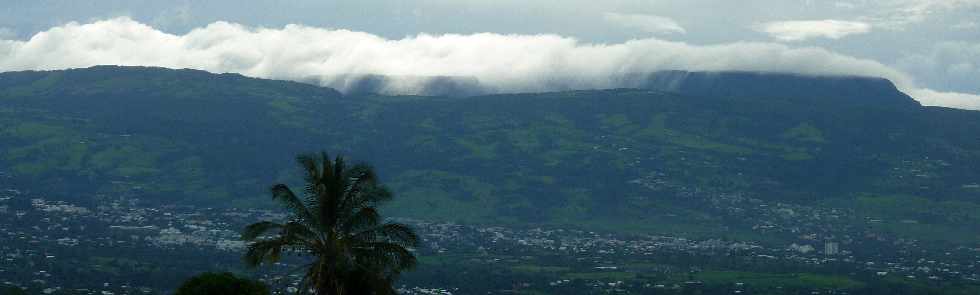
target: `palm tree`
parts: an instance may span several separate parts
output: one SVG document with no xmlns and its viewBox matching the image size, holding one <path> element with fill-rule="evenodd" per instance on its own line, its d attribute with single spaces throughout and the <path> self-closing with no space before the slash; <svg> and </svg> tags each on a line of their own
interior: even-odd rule
<svg viewBox="0 0 980 295">
<path fill-rule="evenodd" d="M 264 221 L 247 226 L 241 238 L 249 242 L 244 259 L 249 267 L 256 267 L 265 262 L 276 262 L 285 254 L 309 255 L 313 260 L 302 268 L 306 270 L 300 290 L 310 290 L 319 295 L 374 294 L 395 294 L 393 284 L 401 272 L 415 266 L 416 258 L 410 249 L 417 246 L 418 238 L 412 229 L 402 224 L 384 222 L 378 212 L 377 206 L 391 199 L 392 193 L 379 183 L 376 175 L 370 166 L 363 164 L 347 167 L 340 156 L 332 162 L 325 152 L 318 155 L 299 155 L 297 160 L 305 173 L 305 193 L 302 199 L 285 184 L 277 184 L 271 188 L 272 198 L 288 210 L 289 216 L 284 223 Z"/>
</svg>

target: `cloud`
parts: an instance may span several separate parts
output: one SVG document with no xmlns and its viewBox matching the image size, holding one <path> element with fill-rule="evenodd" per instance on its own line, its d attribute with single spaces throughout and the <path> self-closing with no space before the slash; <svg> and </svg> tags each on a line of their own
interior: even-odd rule
<svg viewBox="0 0 980 295">
<path fill-rule="evenodd" d="M 783 41 L 802 41 L 814 38 L 818 38 L 839 39 L 851 35 L 867 33 L 871 31 L 871 25 L 866 23 L 849 21 L 833 20 L 806 20 L 802 21 L 783 21 L 769 22 L 756 25 L 755 30 L 768 34 L 773 38 Z"/>
<path fill-rule="evenodd" d="M 0 27 L 0 39 L 11 39 L 15 38 L 17 34 L 16 35 L 15 31 L 9 28 L 4 27 Z"/>
<path fill-rule="evenodd" d="M 951 29 L 960 30 L 972 30 L 980 28 L 980 23 L 979 23 L 975 21 L 965 21 L 958 23 L 950 27 Z"/>
<path fill-rule="evenodd" d="M 637 29 L 654 34 L 683 34 L 687 31 L 674 20 L 670 18 L 660 16 L 644 14 L 625 14 L 608 12 L 603 14 L 605 21 L 629 28 Z"/>
<path fill-rule="evenodd" d="M 65 69 L 107 64 L 191 68 L 220 73 L 233 72 L 255 77 L 305 81 L 315 78 L 322 84 L 346 90 L 344 76 L 373 74 L 397 77 L 465 76 L 473 78 L 482 86 L 501 92 L 527 92 L 618 87 L 616 76 L 664 70 L 716 71 L 734 70 L 796 73 L 807 75 L 852 75 L 882 77 L 895 82 L 902 90 L 916 90 L 913 79 L 904 73 L 875 61 L 847 56 L 816 47 L 793 47 L 776 43 L 741 42 L 713 45 L 695 45 L 652 38 L 609 44 L 584 43 L 572 38 L 550 35 L 505 35 L 489 33 L 432 35 L 424 34 L 397 39 L 388 39 L 362 32 L 291 25 L 280 28 L 254 28 L 226 22 L 216 22 L 181 35 L 169 34 L 127 18 L 115 18 L 86 24 L 70 23 L 35 34 L 28 40 L 0 40 L 0 71 Z M 420 79 L 396 80 L 384 85 L 384 92 L 410 94 L 417 93 Z M 927 95 L 937 95 L 933 101 L 941 105 L 949 95 L 937 92 L 920 92 Z M 954 104 L 961 105 L 957 96 Z"/>
<path fill-rule="evenodd" d="M 938 106 L 974 110 L 980 110 L 980 95 L 952 92 L 943 92 L 925 88 L 922 89 L 914 89 L 907 93 L 911 96 L 916 97 L 921 104 L 929 106 Z"/>
<path fill-rule="evenodd" d="M 858 7 L 856 4 L 849 2 L 841 1 L 837 1 L 839 2 L 834 2 L 833 6 L 838 9 L 849 10 L 854 9 Z"/>
<path fill-rule="evenodd" d="M 931 46 L 926 51 L 919 53 L 909 53 L 905 55 L 896 62 L 897 67 L 907 72 L 918 74 L 924 82 L 928 82 L 930 86 L 959 91 L 972 92 L 976 93 L 980 92 L 980 86 L 977 82 L 977 77 L 980 77 L 980 43 L 962 42 L 941 42 Z"/>
<path fill-rule="evenodd" d="M 158 27 L 168 28 L 173 27 L 180 27 L 190 25 L 193 19 L 192 10 L 189 3 L 185 2 L 181 4 L 165 10 L 160 11 L 152 20 L 151 23 Z"/>
<path fill-rule="evenodd" d="M 870 16 L 863 17 L 862 20 L 873 23 L 877 27 L 890 30 L 905 30 L 909 25 L 921 23 L 934 17 L 940 15 L 953 11 L 960 11 L 972 8 L 980 7 L 980 0 L 891 0 L 879 2 L 877 9 L 878 12 Z"/>
</svg>

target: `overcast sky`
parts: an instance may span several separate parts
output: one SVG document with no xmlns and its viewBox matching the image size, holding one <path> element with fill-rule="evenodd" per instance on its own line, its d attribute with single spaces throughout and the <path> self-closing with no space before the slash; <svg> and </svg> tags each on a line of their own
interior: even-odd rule
<svg viewBox="0 0 980 295">
<path fill-rule="evenodd" d="M 75 67 L 107 63 L 186 67 L 272 78 L 299 79 L 307 76 L 369 73 L 403 75 L 469 75 L 507 91 L 548 90 L 538 82 L 559 78 L 585 79 L 584 87 L 603 87 L 600 76 L 617 72 L 670 69 L 711 70 L 765 70 L 820 74 L 851 74 L 885 76 L 924 103 L 980 109 L 980 0 L 608 0 L 363 0 L 359 1 L 265 0 L 185 0 L 163 1 L 117 0 L 4 0 L 0 10 L 0 71 Z M 569 70 L 581 74 L 569 78 Z"/>
</svg>

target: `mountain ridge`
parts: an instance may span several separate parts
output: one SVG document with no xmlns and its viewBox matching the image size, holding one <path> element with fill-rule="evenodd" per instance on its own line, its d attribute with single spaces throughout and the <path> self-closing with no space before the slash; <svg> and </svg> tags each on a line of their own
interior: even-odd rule
<svg viewBox="0 0 980 295">
<path fill-rule="evenodd" d="M 890 81 L 884 78 L 857 76 L 831 76 L 821 75 L 815 76 L 796 74 L 740 71 L 705 72 L 673 71 L 662 71 L 642 76 L 642 80 L 625 82 L 641 89 L 655 89 L 697 96 L 722 96 L 748 98 L 792 98 L 810 100 L 828 100 L 839 103 L 860 104 L 888 104 L 900 107 L 915 107 L 922 106 L 916 100 L 901 91 Z"/>
<path fill-rule="evenodd" d="M 900 91 L 892 82 L 885 78 L 851 75 L 812 75 L 792 73 L 739 71 L 699 71 L 665 70 L 648 73 L 633 73 L 611 76 L 607 88 L 587 89 L 560 81 L 553 82 L 547 87 L 556 89 L 550 92 L 627 88 L 665 91 L 692 96 L 724 96 L 750 98 L 791 98 L 811 100 L 830 99 L 838 103 L 868 104 L 872 103 L 889 104 L 901 107 L 922 106 L 915 99 Z M 410 94 L 426 96 L 446 96 L 461 97 L 500 94 L 523 94 L 505 92 L 485 86 L 476 77 L 432 76 L 412 76 L 398 77 L 379 75 L 345 75 L 310 79 L 305 82 L 343 90 L 346 94 L 355 96 L 372 94 L 399 95 L 399 89 L 411 88 Z"/>
<path fill-rule="evenodd" d="M 811 100 L 829 99 L 834 102 L 863 104 L 884 103 L 902 107 L 922 106 L 914 98 L 902 92 L 890 81 L 884 78 L 853 75 L 812 75 L 792 73 L 745 71 L 699 71 L 665 70 L 648 73 L 632 73 L 615 76 L 607 89 L 633 89 L 656 90 L 697 97 L 706 96 L 719 96 L 749 98 L 789 98 Z M 313 85 L 339 92 L 343 91 L 343 96 L 352 97 L 371 95 L 401 95 L 393 84 L 401 84 L 401 88 L 412 88 L 410 95 L 431 96 L 464 97 L 503 94 L 525 94 L 602 89 L 578 89 L 571 85 L 558 85 L 556 91 L 509 93 L 483 86 L 476 77 L 448 76 L 396 76 L 374 75 L 341 75 L 325 77 L 313 77 L 296 82 Z M 77 69 L 46 71 L 29 71 L 3 72 L 5 78 L 0 78 L 0 86 L 16 81 L 8 76 L 34 76 L 46 73 L 72 73 L 78 71 L 114 71 L 137 74 L 142 71 L 167 70 L 190 74 L 200 78 L 212 75 L 227 79 L 249 78 L 272 81 L 295 82 L 275 79 L 254 78 L 235 73 L 221 73 L 217 74 L 195 69 L 172 69 L 156 67 L 138 67 L 105 65 Z"/>
<path fill-rule="evenodd" d="M 461 98 L 408 96 L 346 95 L 331 89 L 299 83 L 166 69 L 104 67 L 89 69 L 0 75 L 0 168 L 19 182 L 52 195 L 81 198 L 85 196 L 126 196 L 150 202 L 251 207 L 269 202 L 264 189 L 272 184 L 298 178 L 291 159 L 296 153 L 324 150 L 374 164 L 399 197 L 391 208 L 398 216 L 476 222 L 512 222 L 600 227 L 623 224 L 645 229 L 701 224 L 712 228 L 725 222 L 709 215 L 689 195 L 736 195 L 772 202 L 820 203 L 830 199 L 851 200 L 864 194 L 909 195 L 937 202 L 976 202 L 980 197 L 980 168 L 969 164 L 980 161 L 979 112 L 894 104 L 841 104 L 832 100 L 691 96 L 657 90 L 630 89 L 590 90 L 527 94 L 501 94 Z M 673 221 L 676 215 L 690 216 L 695 220 Z"/>
</svg>

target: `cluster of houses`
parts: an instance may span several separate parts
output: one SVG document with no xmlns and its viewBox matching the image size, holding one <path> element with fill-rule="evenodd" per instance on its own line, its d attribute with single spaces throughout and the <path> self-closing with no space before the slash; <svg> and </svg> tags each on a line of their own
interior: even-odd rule
<svg viewBox="0 0 980 295">
<path fill-rule="evenodd" d="M 535 253 L 550 253 L 580 262 L 591 262 L 599 270 L 622 271 L 611 257 L 641 257 L 673 252 L 718 255 L 739 252 L 763 260 L 783 260 L 803 264 L 846 263 L 879 276 L 900 276 L 907 279 L 926 280 L 979 280 L 980 249 L 961 246 L 933 255 L 916 250 L 920 243 L 904 240 L 883 240 L 879 237 L 840 232 L 842 227 L 835 227 L 835 220 L 846 218 L 847 212 L 784 204 L 768 204 L 736 195 L 724 195 L 711 204 L 739 214 L 753 214 L 759 217 L 757 231 L 791 233 L 798 237 L 795 242 L 785 245 L 770 245 L 759 242 L 728 240 L 720 237 L 701 239 L 652 235 L 621 235 L 563 228 L 520 228 L 468 225 L 407 219 L 396 219 L 415 227 L 422 237 L 424 255 L 449 255 L 457 253 L 485 253 L 490 264 L 502 260 L 493 258 L 498 254 L 531 256 Z M 246 224 L 261 220 L 282 220 L 286 216 L 276 211 L 204 208 L 167 206 L 159 207 L 142 206 L 134 200 L 110 200 L 86 205 L 28 195 L 14 189 L 1 189 L 0 194 L 0 278 L 6 279 L 2 284 L 17 286 L 35 286 L 55 294 L 71 294 L 48 271 L 63 259 L 74 259 L 57 255 L 76 247 L 126 247 L 144 249 L 210 249 L 231 257 L 240 255 L 245 245 L 239 238 L 239 230 Z M 83 288 L 93 293 L 76 292 L 78 294 L 114 294 L 153 292 L 148 288 L 116 283 Z M 895 248 L 896 254 L 888 256 L 863 256 L 853 248 L 863 247 L 862 238 Z M 436 288 L 404 287 L 403 294 L 453 294 L 451 290 Z M 552 283 L 557 287 L 569 284 L 560 280 Z M 596 282 L 598 286 L 609 287 L 609 282 Z M 626 288 L 616 284 L 615 289 Z"/>
</svg>

